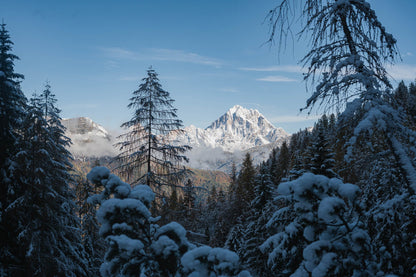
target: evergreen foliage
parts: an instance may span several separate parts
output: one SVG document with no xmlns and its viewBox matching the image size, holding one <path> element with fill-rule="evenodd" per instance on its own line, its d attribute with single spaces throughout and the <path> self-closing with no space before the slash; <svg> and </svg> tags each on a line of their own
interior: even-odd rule
<svg viewBox="0 0 416 277">
<path fill-rule="evenodd" d="M 127 276 L 174 276 L 179 264 L 179 258 L 190 246 L 185 236 L 186 232 L 183 227 L 176 223 L 171 223 L 159 228 L 155 223 L 156 219 L 151 216 L 149 209 L 155 197 L 153 191 L 146 185 L 137 185 L 133 189 L 104 167 L 96 167 L 86 176 L 95 186 L 104 187 L 103 192 L 90 198 L 90 203 L 101 204 L 97 214 L 98 220 L 101 224 L 100 233 L 106 240 L 109 246 L 105 256 L 105 260 L 100 270 L 102 276 L 112 276 L 116 275 Z"/>
<path fill-rule="evenodd" d="M 17 227 L 15 217 L 9 206 L 25 192 L 22 189 L 16 186 L 10 171 L 13 170 L 14 165 L 11 161 L 18 150 L 16 146 L 16 140 L 19 136 L 25 112 L 26 99 L 20 89 L 20 82 L 24 76 L 14 71 L 14 62 L 20 58 L 11 53 L 13 45 L 5 23 L 0 24 L 0 238 L 0 268 L 2 268 L 7 272 L 7 268 L 12 268 L 17 264 L 22 262 L 18 255 L 19 250 L 16 244 L 17 240 L 17 235 L 15 231 Z"/>
<path fill-rule="evenodd" d="M 278 209 L 267 224 L 276 226 L 277 233 L 268 238 L 260 248 L 264 252 L 269 254 L 268 263 L 277 276 L 353 276 L 358 273 L 363 276 L 376 276 L 376 264 L 372 250 L 371 240 L 366 229 L 366 225 L 362 220 L 358 197 L 359 189 L 356 185 L 342 183 L 339 179 L 329 179 L 321 175 L 314 175 L 310 173 L 306 173 L 298 179 L 290 182 L 280 184 L 278 188 L 278 199 L 286 203 L 286 207 Z"/>
<path fill-rule="evenodd" d="M 146 185 L 138 185 L 132 188 L 104 167 L 94 167 L 87 176 L 90 181 L 99 187 L 103 186 L 105 190 L 89 199 L 90 203 L 99 203 L 98 219 L 101 224 L 100 234 L 105 238 L 109 245 L 104 262 L 101 266 L 101 276 L 192 276 L 198 274 L 206 274 L 198 276 L 211 276 L 211 274 L 221 274 L 221 276 L 251 276 L 248 272 L 241 272 L 238 256 L 233 252 L 223 249 L 216 248 L 212 249 L 207 246 L 197 248 L 188 242 L 185 229 L 179 224 L 173 221 L 161 227 L 155 224 L 158 219 L 151 216 L 149 209 L 156 194 Z"/>
<path fill-rule="evenodd" d="M 305 167 L 311 172 L 318 175 L 322 175 L 326 176 L 330 178 L 338 176 L 333 170 L 335 163 L 334 154 L 330 146 L 330 138 L 326 136 L 329 134 L 328 129 L 328 124 L 326 116 L 323 116 L 321 120 L 315 126 L 315 135 L 310 146 L 308 150 L 311 156 L 310 160 L 310 164 Z"/>
<path fill-rule="evenodd" d="M 74 183 L 75 187 L 77 210 L 78 216 L 80 220 L 81 237 L 81 241 L 86 253 L 86 257 L 88 264 L 88 269 L 91 276 L 100 276 L 100 267 L 103 261 L 105 250 L 105 243 L 101 236 L 99 236 L 99 230 L 100 226 L 97 220 L 96 213 L 96 205 L 88 202 L 88 198 L 97 193 L 96 188 L 94 188 L 86 178 L 86 176 L 79 173 L 75 176 Z"/>
<path fill-rule="evenodd" d="M 361 188 L 368 233 L 371 235 L 374 248 L 382 250 L 374 254 L 379 263 L 379 274 L 390 273 L 404 276 L 413 274 L 415 261 L 411 256 L 414 251 L 412 240 L 407 235 L 410 230 L 406 228 L 398 234 L 392 234 L 396 222 L 400 222 L 401 226 L 414 226 L 414 219 L 406 215 L 414 210 L 414 200 L 416 188 L 416 169 L 414 143 L 416 136 L 414 125 L 414 117 L 410 115 L 413 108 L 408 103 L 411 95 L 402 83 L 394 94 L 383 65 L 393 61 L 396 55 L 396 41 L 381 23 L 367 1 L 322 1 L 306 0 L 302 13 L 307 19 L 301 34 L 310 35 L 312 48 L 303 60 L 309 67 L 305 78 L 312 81 L 316 86 L 306 105 L 307 109 L 319 103 L 334 108 L 338 111 L 345 109 L 338 117 L 335 144 L 335 158 L 337 171 L 346 181 L 353 182 Z M 292 1 L 285 0 L 269 14 L 272 23 L 273 37 L 280 26 L 284 34 Z"/>
<path fill-rule="evenodd" d="M 241 205 L 241 211 L 247 210 L 250 203 L 253 199 L 254 193 L 254 183 L 256 171 L 253 165 L 251 156 L 247 152 L 243 161 L 241 169 L 237 179 L 237 183 L 236 194 L 237 200 Z"/>
<path fill-rule="evenodd" d="M 81 243 L 78 218 L 75 213 L 75 203 L 71 200 L 75 196 L 69 186 L 71 179 L 69 172 L 72 166 L 70 162 L 71 156 L 66 147 L 70 142 L 68 138 L 64 136 L 64 128 L 61 124 L 59 114 L 60 110 L 55 107 L 56 99 L 50 90 L 50 86 L 46 85 L 45 89 L 39 97 L 35 96 L 30 100 L 27 115 L 23 122 L 23 130 L 18 142 L 19 151 L 14 158 L 17 166 L 13 172 L 16 183 L 25 193 L 9 207 L 19 219 L 18 234 L 18 242 L 24 263 L 25 274 L 29 276 L 54 276 L 58 275 L 73 276 L 86 276 L 88 271 L 84 249 Z"/>
<path fill-rule="evenodd" d="M 163 89 L 158 78 L 158 74 L 151 68 L 147 70 L 147 76 L 143 78 L 138 90 L 134 91 L 128 107 L 134 110 L 134 114 L 130 121 L 123 123 L 121 127 L 128 128 L 128 132 L 120 137 L 122 141 L 117 145 L 120 147 L 121 153 L 116 157 L 121 164 L 118 168 L 123 176 L 134 183 L 139 183 L 144 181 L 147 185 L 155 189 L 159 194 L 162 186 L 171 186 L 177 184 L 189 171 L 183 167 L 180 167 L 179 162 L 188 161 L 188 158 L 182 154 L 191 148 L 187 145 L 179 146 L 174 145 L 173 141 L 169 138 L 169 134 L 174 133 L 183 132 L 182 127 L 182 121 L 177 118 L 176 110 L 173 106 L 173 101 L 170 97 L 169 93 Z"/>
</svg>

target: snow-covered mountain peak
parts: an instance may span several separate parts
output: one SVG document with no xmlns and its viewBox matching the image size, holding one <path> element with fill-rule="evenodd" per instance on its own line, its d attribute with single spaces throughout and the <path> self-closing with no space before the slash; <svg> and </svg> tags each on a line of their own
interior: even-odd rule
<svg viewBox="0 0 416 277">
<path fill-rule="evenodd" d="M 241 106 L 237 105 L 230 109 L 205 129 L 199 128 L 193 125 L 184 128 L 184 132 L 172 132 L 169 138 L 173 144 L 193 146 L 192 150 L 186 154 L 191 160 L 190 166 L 195 168 L 228 170 L 233 160 L 237 162 L 242 161 L 244 152 L 250 152 L 256 164 L 266 159 L 273 148 L 279 145 L 290 136 L 281 128 L 276 128 L 258 111 L 254 109 L 247 109 Z M 70 118 L 62 120 L 63 125 L 67 128 L 66 135 L 71 138 L 73 143 L 69 150 L 76 156 L 113 156 L 117 154 L 117 150 L 112 146 L 115 142 L 108 132 L 100 125 L 94 122 L 89 118 L 86 117 Z"/>
<path fill-rule="evenodd" d="M 78 118 L 62 119 L 62 123 L 66 128 L 66 135 L 72 140 L 72 144 L 69 149 L 73 155 L 78 156 L 93 156 L 97 157 L 106 156 L 113 156 L 116 152 L 113 146 L 113 141 L 111 136 L 107 130 L 102 126 L 96 123 L 91 119 L 87 117 L 76 117 Z"/>
<path fill-rule="evenodd" d="M 227 111 L 227 113 L 228 113 L 232 114 L 237 113 L 239 112 L 244 113 L 248 112 L 248 110 L 239 105 L 236 105 L 234 106 Z"/>
<path fill-rule="evenodd" d="M 235 105 L 226 112 L 222 117 L 226 117 L 227 116 L 232 118 L 239 117 L 243 119 L 248 120 L 262 116 L 259 111 L 258 111 L 254 109 L 247 109 L 239 105 Z"/>
<path fill-rule="evenodd" d="M 242 135 L 263 130 L 264 132 L 268 132 L 273 129 L 276 129 L 258 110 L 254 109 L 247 109 L 239 105 L 236 105 L 231 108 L 223 115 L 218 119 L 211 124 L 206 130 L 212 129 L 210 130 L 220 129 L 231 132 L 236 134 L 240 133 Z"/>
<path fill-rule="evenodd" d="M 78 118 L 62 119 L 62 124 L 66 127 L 67 131 L 67 133 L 72 134 L 89 135 L 93 135 L 106 138 L 109 139 L 110 136 L 106 129 L 100 125 L 96 123 L 91 119 L 87 117 L 76 117 Z"/>
<path fill-rule="evenodd" d="M 244 151 L 251 148 L 268 144 L 285 139 L 288 135 L 283 129 L 274 127 L 260 112 L 254 109 L 247 109 L 241 106 L 236 105 L 229 110 L 205 129 L 196 128 L 195 126 L 190 126 L 185 128 L 185 132 L 176 139 L 194 147 L 201 147 L 218 148 L 224 151 L 232 153 L 236 151 Z"/>
</svg>

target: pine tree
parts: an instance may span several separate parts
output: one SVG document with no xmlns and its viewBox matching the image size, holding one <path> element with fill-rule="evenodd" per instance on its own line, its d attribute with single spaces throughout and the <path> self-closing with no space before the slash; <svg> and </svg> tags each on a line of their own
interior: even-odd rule
<svg viewBox="0 0 416 277">
<path fill-rule="evenodd" d="M 279 150 L 277 158 L 275 164 L 275 168 L 271 168 L 274 179 L 275 186 L 276 185 L 278 185 L 283 178 L 287 177 L 289 173 L 290 159 L 290 154 L 288 146 L 286 141 L 284 141 L 281 146 Z"/>
<path fill-rule="evenodd" d="M 230 183 L 228 193 L 229 191 L 229 196 L 232 198 L 233 195 L 235 195 L 237 188 L 237 168 L 235 163 L 233 160 L 232 164 L 230 176 L 231 181 Z"/>
<path fill-rule="evenodd" d="M 86 253 L 86 257 L 88 264 L 88 269 L 91 276 L 99 276 L 100 272 L 99 270 L 102 263 L 105 251 L 105 242 L 99 234 L 99 229 L 100 227 L 96 217 L 96 205 L 88 202 L 88 198 L 97 193 L 96 189 L 88 181 L 83 173 L 77 172 L 74 182 L 78 209 L 77 213 L 81 223 L 80 227 L 81 231 L 82 243 Z"/>
<path fill-rule="evenodd" d="M 86 177 L 96 186 L 104 189 L 101 193 L 91 197 L 89 201 L 100 205 L 97 215 L 101 224 L 100 233 L 108 243 L 108 247 L 105 258 L 100 270 L 102 276 L 168 276 L 175 276 L 180 267 L 180 259 L 191 246 L 188 242 L 186 236 L 186 230 L 178 223 L 172 222 L 160 227 L 154 223 L 158 220 L 151 216 L 149 209 L 155 197 L 154 192 L 146 185 L 137 185 L 132 188 L 104 167 L 94 167 Z"/>
<path fill-rule="evenodd" d="M 266 225 L 271 215 L 270 210 L 272 203 L 273 195 L 275 187 L 273 183 L 271 174 L 269 174 L 270 170 L 264 162 L 260 167 L 259 174 L 256 175 L 255 184 L 255 197 L 251 203 L 251 207 L 248 218 L 243 231 L 242 230 L 243 242 L 238 252 L 241 256 L 242 262 L 247 268 L 249 268 L 259 276 L 273 276 L 272 272 L 269 271 L 267 265 L 267 255 L 261 253 L 259 246 L 267 239 L 269 234 Z"/>
<path fill-rule="evenodd" d="M 6 24 L 2 23 L 0 26 L 0 238 L 0 276 L 2 273 L 13 275 L 17 265 L 22 262 L 21 258 L 18 253 L 16 227 L 16 219 L 9 206 L 24 193 L 24 190 L 16 185 L 15 179 L 10 172 L 16 166 L 11 161 L 13 157 L 19 150 L 15 143 L 20 134 L 22 121 L 25 115 L 26 98 L 21 91 L 19 86 L 20 82 L 24 77 L 14 71 L 14 62 L 20 58 L 11 53 L 13 44 L 6 28 Z M 9 273 L 8 269 L 12 270 Z"/>
<path fill-rule="evenodd" d="M 299 177 L 305 173 L 307 168 L 307 165 L 309 158 L 307 154 L 307 147 L 309 146 L 311 134 L 306 128 L 305 130 L 301 130 L 291 136 L 291 138 L 289 146 L 289 150 L 291 158 L 290 163 L 290 170 L 288 174 L 288 179 L 291 180 L 295 179 Z"/>
<path fill-rule="evenodd" d="M 260 246 L 260 250 L 268 255 L 268 264 L 276 276 L 375 276 L 379 274 L 370 237 L 363 218 L 359 196 L 360 192 L 358 186 L 346 183 L 334 178 L 330 179 L 324 176 L 307 173 L 293 181 L 280 184 L 278 188 L 278 199 L 287 204 L 276 211 L 266 225 L 277 227 L 277 232 L 271 236 Z"/>
<path fill-rule="evenodd" d="M 64 131 L 59 114 L 59 110 L 54 106 L 56 100 L 48 84 L 44 91 L 39 97 L 35 96 L 31 100 L 27 115 L 23 123 L 23 132 L 19 142 L 20 152 L 15 155 L 15 162 L 19 165 L 14 172 L 19 186 L 25 190 L 25 194 L 13 205 L 13 212 L 20 217 L 21 223 L 18 228 L 19 234 L 19 244 L 24 255 L 25 274 L 29 276 L 52 276 L 56 275 L 75 276 L 84 276 L 88 274 L 87 264 L 84 250 L 81 241 L 78 218 L 75 213 L 75 205 L 72 200 L 74 196 L 69 184 L 71 177 L 69 172 L 72 166 L 70 162 L 71 156 L 66 148 L 69 144 L 69 139 L 64 136 Z"/>
<path fill-rule="evenodd" d="M 384 250 L 376 253 L 381 271 L 404 276 L 413 274 L 416 263 L 416 259 L 412 257 L 416 249 L 410 234 L 414 233 L 409 226 L 415 226 L 415 219 L 408 216 L 414 209 L 416 186 L 416 169 L 414 145 L 416 133 L 410 128 L 411 124 L 403 113 L 403 108 L 397 106 L 393 98 L 392 87 L 384 67 L 386 63 L 393 62 L 397 54 L 396 41 L 381 23 L 367 1 L 342 1 L 332 0 L 322 1 L 306 0 L 302 13 L 306 18 L 301 34 L 310 36 L 312 48 L 303 60 L 308 66 L 306 78 L 316 85 L 312 95 L 307 101 L 306 108 L 311 108 L 317 104 L 333 107 L 338 111 L 345 109 L 339 116 L 337 143 L 337 152 L 342 153 L 343 164 L 338 172 L 342 172 L 343 177 L 354 181 L 362 189 L 366 212 L 365 214 L 374 247 Z M 273 31 L 279 30 L 286 31 L 292 1 L 284 1 L 277 8 L 271 11 L 270 16 Z M 404 226 L 399 234 L 393 234 L 397 226 L 395 222 L 400 222 L 400 226 Z M 388 212 L 386 206 L 395 207 Z"/>
<path fill-rule="evenodd" d="M 196 196 L 195 187 L 194 187 L 191 179 L 188 179 L 183 189 L 184 196 L 183 199 L 183 203 L 187 212 L 187 214 L 188 216 L 195 207 Z"/>
<path fill-rule="evenodd" d="M 247 152 L 243 161 L 241 169 L 237 179 L 237 188 L 236 192 L 238 200 L 237 201 L 241 204 L 242 211 L 247 209 L 254 196 L 254 181 L 256 172 L 252 162 L 252 159 L 250 154 Z"/>
<path fill-rule="evenodd" d="M 310 163 L 307 167 L 312 173 L 326 176 L 330 178 L 339 176 L 333 171 L 335 161 L 333 158 L 334 154 L 329 144 L 329 135 L 327 132 L 328 128 L 328 124 L 325 124 L 325 121 L 320 121 L 315 127 L 316 133 L 309 150 L 311 157 Z"/>
<path fill-rule="evenodd" d="M 155 189 L 157 193 L 160 193 L 161 187 L 174 185 L 189 172 L 186 168 L 180 167 L 179 162 L 188 161 L 187 157 L 182 154 L 191 148 L 188 146 L 175 146 L 169 135 L 183 132 L 182 127 L 182 121 L 177 118 L 177 111 L 173 106 L 173 101 L 170 97 L 169 93 L 163 89 L 158 78 L 158 74 L 151 68 L 147 70 L 147 76 L 143 78 L 138 90 L 134 91 L 128 107 L 134 110 L 134 114 L 131 120 L 126 122 L 121 126 L 129 129 L 128 133 L 121 136 L 122 142 L 118 144 L 120 148 L 121 152 L 116 158 L 122 164 L 118 168 L 123 176 L 134 183 L 139 183 L 145 180 L 146 184 Z"/>
<path fill-rule="evenodd" d="M 200 204 L 197 203 L 197 191 L 198 187 L 195 187 L 191 179 L 188 179 L 185 184 L 183 188 L 183 197 L 179 201 L 179 212 L 175 219 L 179 223 L 182 225 L 193 234 L 197 234 L 197 233 L 202 231 L 200 228 L 200 224 L 203 220 L 201 217 L 201 209 Z M 197 240 L 201 239 L 201 236 L 197 235 L 189 238 L 190 241 Z"/>
<path fill-rule="evenodd" d="M 238 277 L 249 277 L 251 276 L 249 272 L 241 269 L 238 255 L 232 251 L 220 248 L 212 248 L 208 246 L 202 246 L 191 250 L 182 257 L 181 262 L 183 267 L 180 276 L 209 276 Z"/>
</svg>

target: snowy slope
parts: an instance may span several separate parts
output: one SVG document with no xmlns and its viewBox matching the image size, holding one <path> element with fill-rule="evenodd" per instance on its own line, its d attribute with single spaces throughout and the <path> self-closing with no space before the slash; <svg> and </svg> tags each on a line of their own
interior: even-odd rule
<svg viewBox="0 0 416 277">
<path fill-rule="evenodd" d="M 256 163 L 266 160 L 273 147 L 279 146 L 282 142 L 288 138 L 289 134 L 285 132 L 282 128 L 276 128 L 258 111 L 254 109 L 246 109 L 238 105 L 236 105 L 229 110 L 205 129 L 198 128 L 194 126 L 186 127 L 184 133 L 174 138 L 180 144 L 188 144 L 194 148 L 188 155 L 190 159 L 191 167 L 206 169 L 218 169 L 228 171 L 233 161 L 240 163 L 245 153 L 250 152 Z"/>
<path fill-rule="evenodd" d="M 187 144 L 194 148 L 186 154 L 190 158 L 190 162 L 189 166 L 198 169 L 230 171 L 233 160 L 238 165 L 243 159 L 246 152 L 248 152 L 252 155 L 255 165 L 267 159 L 269 154 L 273 148 L 279 145 L 290 136 L 281 128 L 276 128 L 258 111 L 254 109 L 246 109 L 237 105 L 230 109 L 211 124 L 211 125 L 204 129 L 191 126 L 184 128 L 185 132 L 179 135 L 175 133 L 170 136 L 170 139 L 179 145 Z M 66 135 L 71 138 L 73 144 L 69 150 L 77 157 L 92 157 L 112 156 L 116 155 L 116 150 L 113 146 L 114 142 L 113 136 L 100 125 L 85 117 L 65 119 L 62 122 L 67 129 Z"/>
<path fill-rule="evenodd" d="M 62 119 L 62 124 L 66 127 L 66 131 L 65 135 L 72 140 L 72 144 L 69 149 L 72 154 L 77 157 L 92 157 L 113 156 L 116 152 L 113 146 L 113 139 L 109 132 L 102 126 L 94 122 L 89 117 L 76 117 L 78 118 Z"/>
</svg>

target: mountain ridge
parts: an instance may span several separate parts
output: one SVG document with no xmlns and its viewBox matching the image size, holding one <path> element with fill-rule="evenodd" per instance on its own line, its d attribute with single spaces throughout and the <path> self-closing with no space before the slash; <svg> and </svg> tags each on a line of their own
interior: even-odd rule
<svg viewBox="0 0 416 277">
<path fill-rule="evenodd" d="M 281 128 L 275 128 L 258 110 L 252 109 L 246 109 L 239 105 L 235 105 L 211 124 L 204 129 L 196 127 L 192 125 L 184 128 L 185 132 L 179 135 L 176 139 L 185 144 L 190 144 L 199 147 L 204 146 L 214 148 L 219 148 L 227 152 L 243 151 L 253 147 L 265 145 L 276 141 L 283 137 L 290 136 Z"/>
<path fill-rule="evenodd" d="M 210 170 L 220 170 L 228 172 L 233 162 L 238 165 L 242 160 L 245 153 L 249 152 L 252 156 L 255 164 L 259 163 L 267 159 L 269 154 L 273 148 L 281 145 L 290 135 L 281 128 L 273 126 L 257 109 L 247 109 L 239 105 L 235 105 L 204 129 L 196 127 L 192 125 L 185 127 L 182 133 L 173 132 L 168 136 L 172 143 L 178 145 L 188 145 L 194 148 L 186 154 L 190 160 L 189 166 L 195 168 Z M 117 150 L 113 146 L 115 142 L 114 137 L 105 128 L 86 117 L 78 117 L 80 118 L 63 119 L 63 124 L 67 129 L 66 135 L 72 139 L 73 143 L 69 150 L 76 156 L 113 156 L 117 154 Z"/>
</svg>

